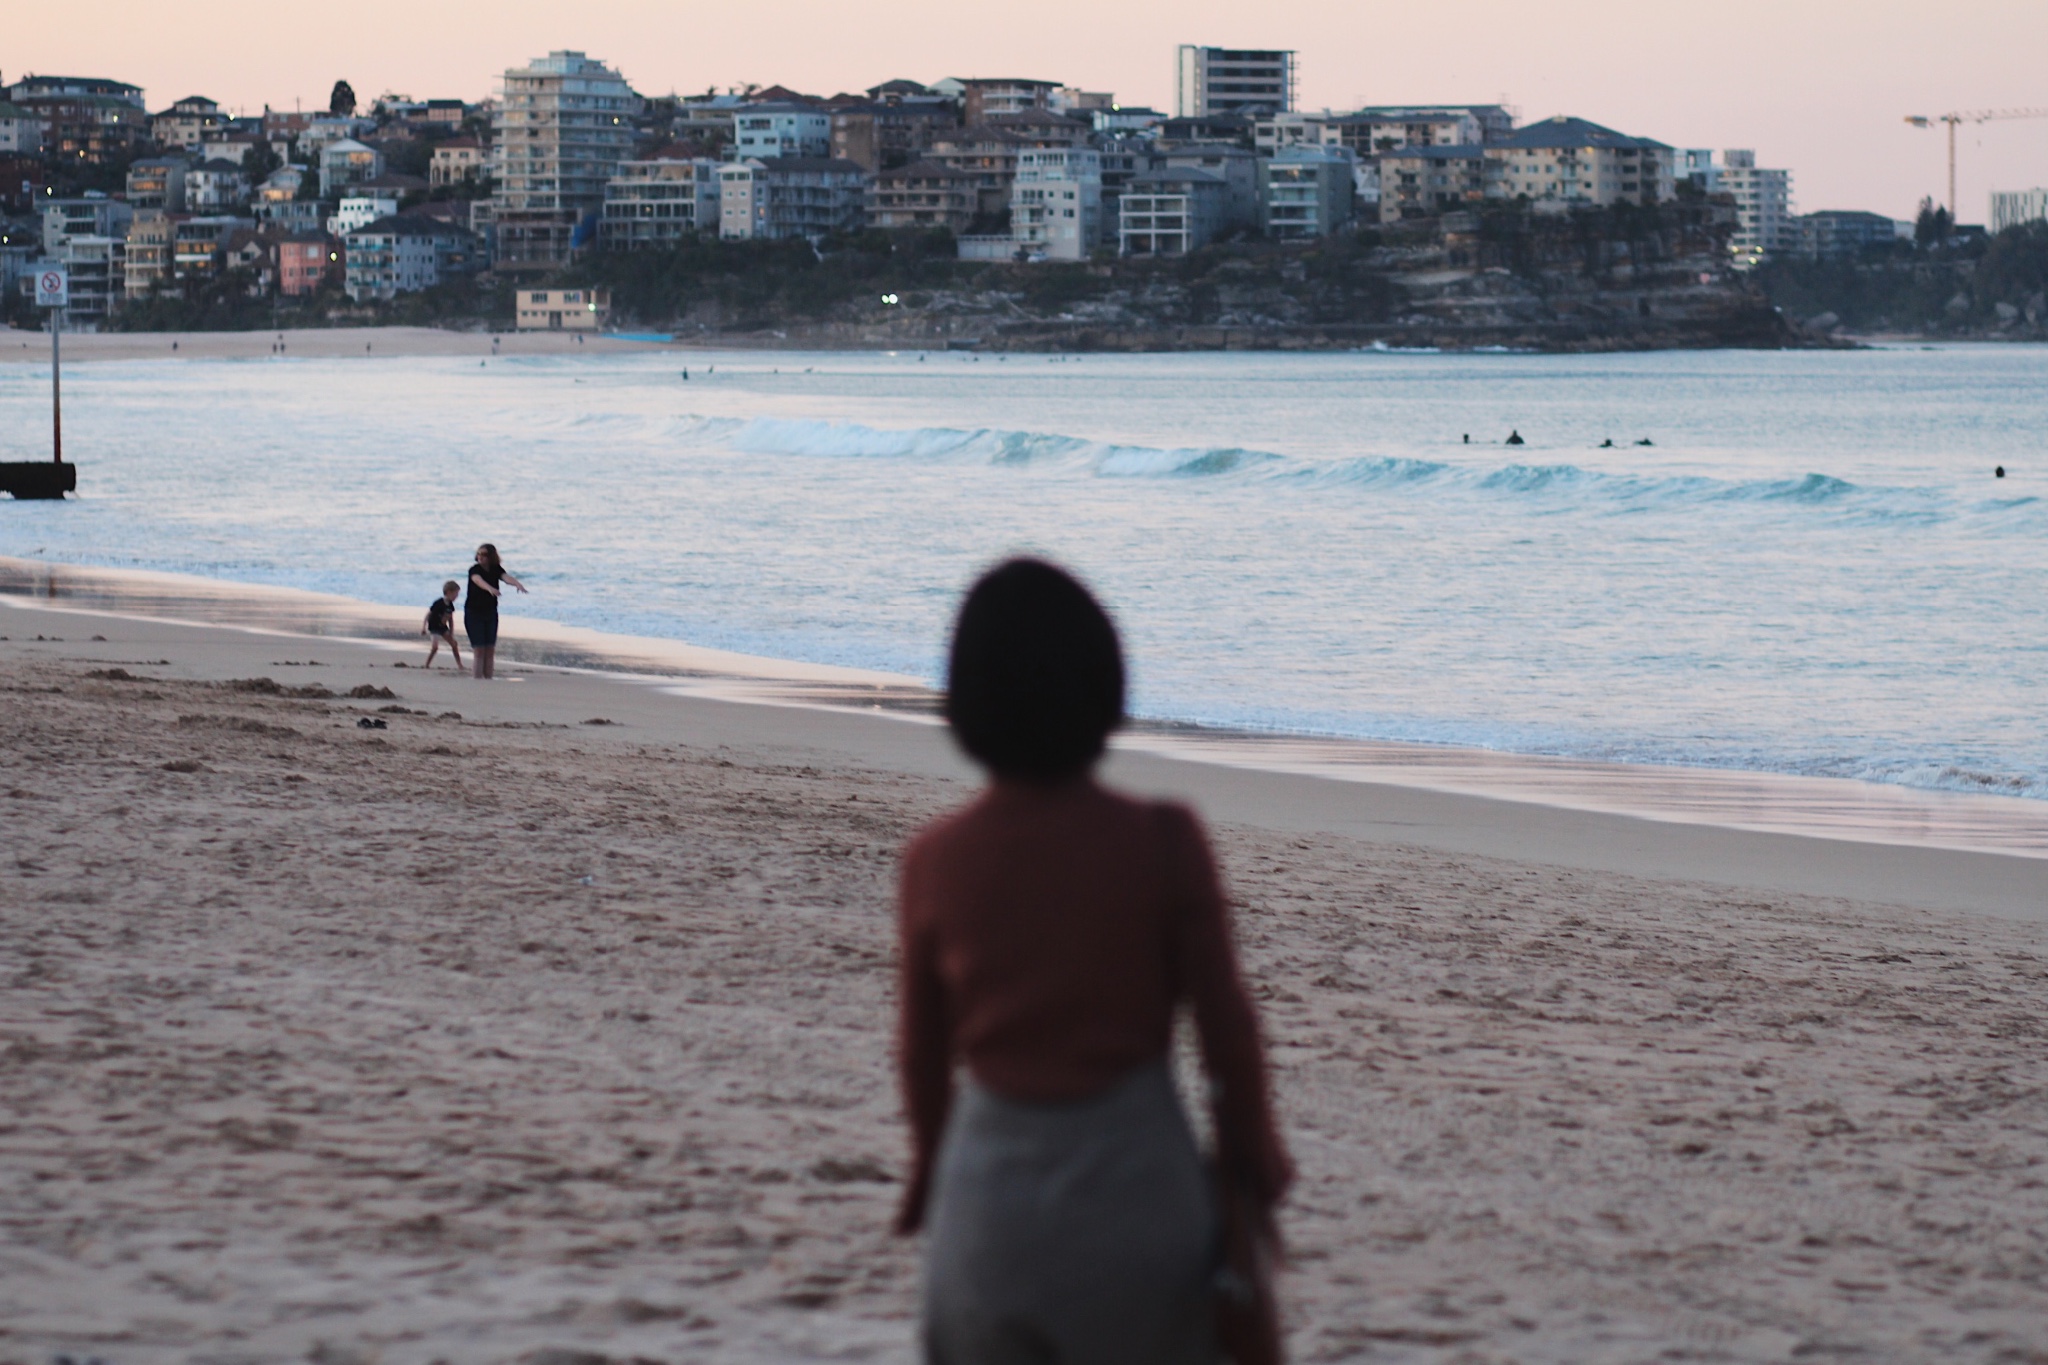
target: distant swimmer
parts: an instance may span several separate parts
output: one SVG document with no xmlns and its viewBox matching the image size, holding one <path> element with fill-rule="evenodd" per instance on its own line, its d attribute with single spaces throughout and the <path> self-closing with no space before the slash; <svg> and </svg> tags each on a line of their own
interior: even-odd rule
<svg viewBox="0 0 2048 1365">
<path fill-rule="evenodd" d="M 1995 478 L 2002 479 L 2006 477 L 2006 471 L 2004 466 L 2000 465 L 1995 468 Z"/>
<path fill-rule="evenodd" d="M 1469 433 L 1463 435 L 1463 444 L 1470 445 L 1470 438 Z"/>
<path fill-rule="evenodd" d="M 1615 448 L 1613 440 L 1609 438 L 1601 442 L 1600 449 L 1610 449 Z"/>
<path fill-rule="evenodd" d="M 1505 440 L 1504 444 L 1511 446 L 1520 446 L 1525 444 L 1524 438 L 1520 437 L 1518 430 L 1511 430 L 1511 435 Z"/>
<path fill-rule="evenodd" d="M 681 375 L 682 378 L 686 383 L 690 377 L 687 367 L 682 370 Z"/>
<path fill-rule="evenodd" d="M 1649 447 L 1653 446 L 1653 441 L 1646 437 L 1638 440 L 1635 444 L 1639 447 Z"/>
</svg>

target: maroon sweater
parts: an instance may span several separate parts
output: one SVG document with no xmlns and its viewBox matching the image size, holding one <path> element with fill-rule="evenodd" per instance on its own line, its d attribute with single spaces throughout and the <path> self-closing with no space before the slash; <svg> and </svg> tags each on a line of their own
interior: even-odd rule
<svg viewBox="0 0 2048 1365">
<path fill-rule="evenodd" d="M 1179 806 L 1136 801 L 1082 780 L 1052 787 L 1000 781 L 967 808 L 924 829 L 905 851 L 900 890 L 900 1062 L 916 1163 L 897 1226 L 906 1233 L 919 1226 L 952 1094 L 953 1066 L 962 1061 L 980 1084 L 1009 1099 L 1047 1104 L 1085 1099 L 1168 1051 L 1174 1010 L 1183 1000 L 1191 1005 L 1207 1070 L 1215 1085 L 1220 1155 L 1225 1171 L 1271 1203 L 1284 1192 L 1292 1171 L 1273 1122 L 1256 1016 L 1239 977 L 1215 865 L 1195 816 Z"/>
</svg>

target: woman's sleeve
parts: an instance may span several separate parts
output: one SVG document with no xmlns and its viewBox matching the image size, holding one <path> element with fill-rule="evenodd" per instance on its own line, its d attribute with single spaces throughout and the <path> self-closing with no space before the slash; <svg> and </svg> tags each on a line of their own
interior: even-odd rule
<svg viewBox="0 0 2048 1365">
<path fill-rule="evenodd" d="M 1184 808 L 1162 807 L 1167 845 L 1166 864 L 1174 898 L 1177 972 L 1191 1002 L 1206 1069 L 1213 1089 L 1220 1163 L 1227 1178 L 1245 1185 L 1265 1203 L 1277 1203 L 1292 1180 L 1292 1166 L 1276 1126 L 1257 1015 L 1240 975 L 1225 902 L 1215 862 L 1197 819 Z"/>
<path fill-rule="evenodd" d="M 898 927 L 900 960 L 898 1041 L 901 1090 L 913 1140 L 911 1171 L 895 1227 L 899 1233 L 914 1233 L 922 1224 L 937 1150 L 952 1099 L 951 1046 L 942 984 L 938 974 L 935 935 L 920 896 L 919 853 L 914 844 L 906 855 L 899 886 Z"/>
</svg>

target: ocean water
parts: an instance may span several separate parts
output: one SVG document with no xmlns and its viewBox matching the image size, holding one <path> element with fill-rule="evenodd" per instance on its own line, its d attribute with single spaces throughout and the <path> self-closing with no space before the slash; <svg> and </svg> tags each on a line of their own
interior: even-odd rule
<svg viewBox="0 0 2048 1365">
<path fill-rule="evenodd" d="M 939 677 L 949 612 L 976 569 L 1015 551 L 1052 555 L 1096 585 L 1126 632 L 1139 714 L 1256 729 L 1461 745 L 1593 759 L 1847 777 L 1929 788 L 2048 798 L 2048 348 L 1948 347 L 1839 353 L 1683 353 L 1605 357 L 1399 355 L 1011 356 L 662 352 L 552 358 L 164 361 L 79 365 L 66 374 L 67 448 L 82 465 L 81 497 L 63 505 L 0 503 L 0 554 L 299 587 L 421 607 L 491 539 L 532 589 L 508 613 L 779 657 Z M 47 435 L 47 372 L 0 365 L 5 459 L 37 456 Z"/>
</svg>

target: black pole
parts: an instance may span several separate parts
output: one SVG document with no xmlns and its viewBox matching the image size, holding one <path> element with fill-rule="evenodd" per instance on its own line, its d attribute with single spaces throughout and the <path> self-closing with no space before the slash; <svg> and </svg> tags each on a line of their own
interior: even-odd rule
<svg viewBox="0 0 2048 1365">
<path fill-rule="evenodd" d="M 53 459 L 55 463 L 63 464 L 61 418 L 61 325 L 63 309 L 58 307 L 51 312 L 52 346 L 53 445 Z"/>
</svg>

